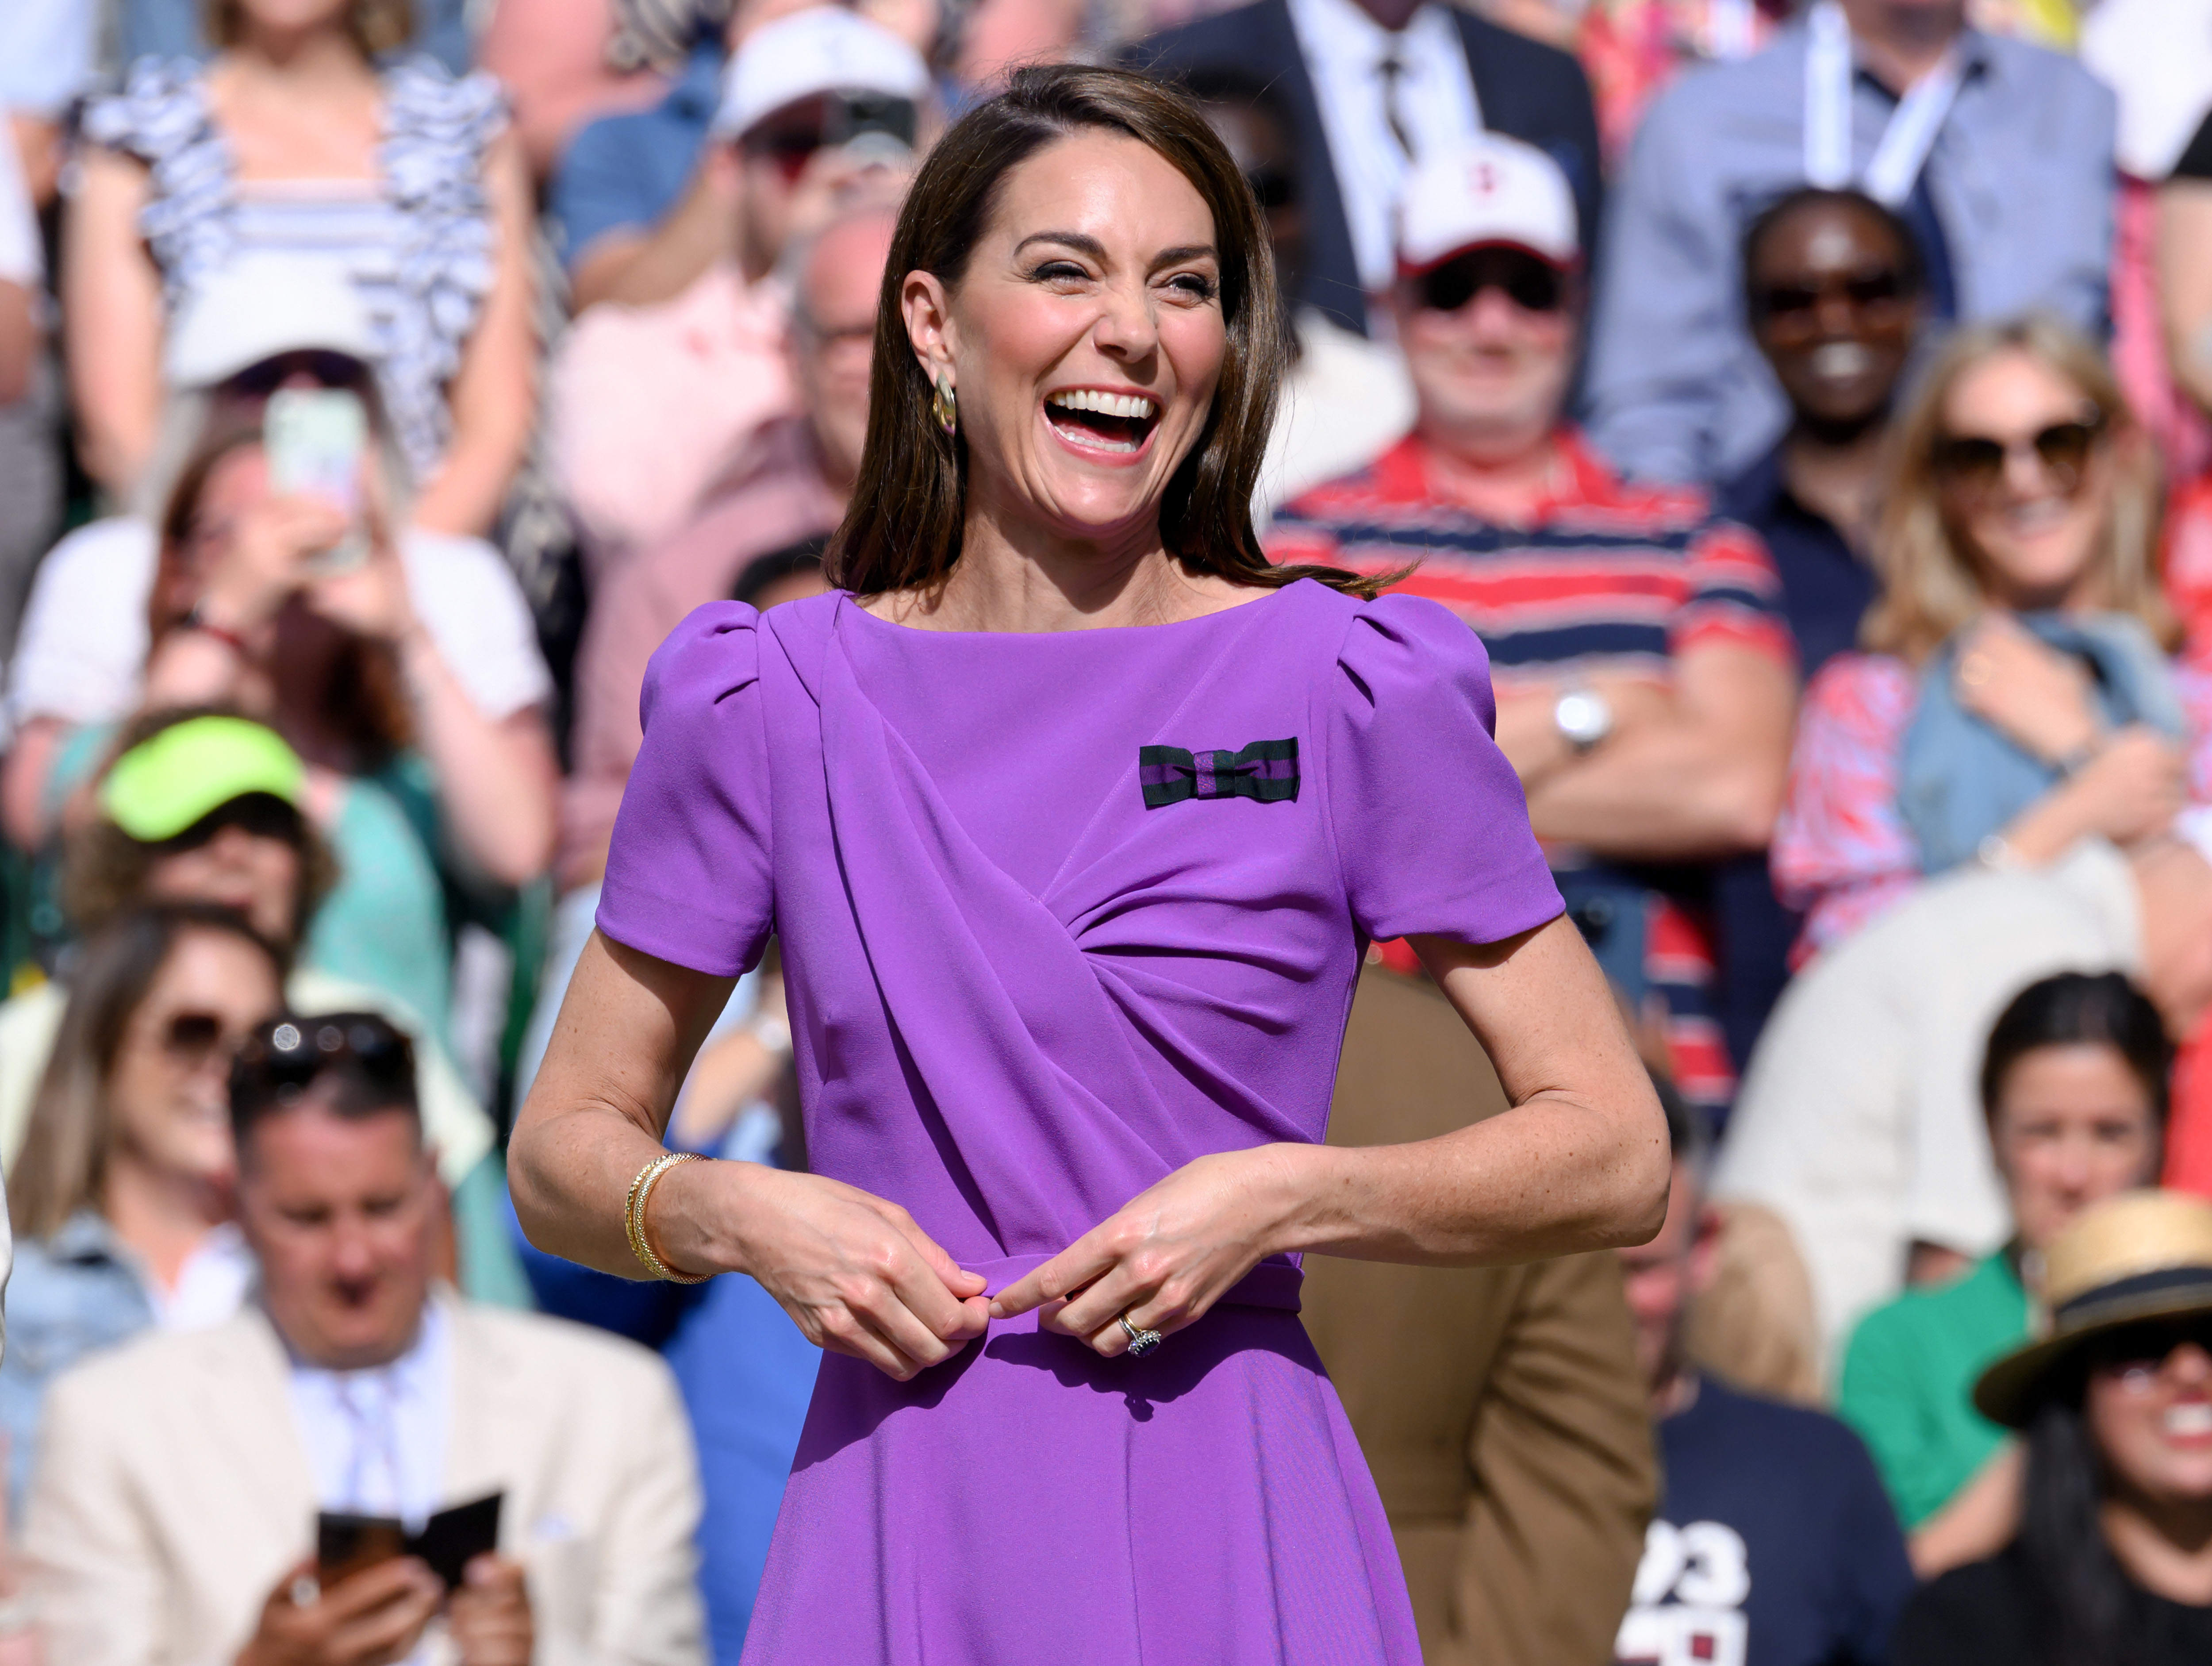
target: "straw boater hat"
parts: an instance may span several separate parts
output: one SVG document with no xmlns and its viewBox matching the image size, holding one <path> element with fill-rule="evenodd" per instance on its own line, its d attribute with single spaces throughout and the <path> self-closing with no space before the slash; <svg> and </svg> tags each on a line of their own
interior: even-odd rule
<svg viewBox="0 0 2212 1666">
<path fill-rule="evenodd" d="M 2102 1336 L 2140 1322 L 2212 1313 L 2212 1202 L 2179 1192 L 2148 1190 L 2124 1194 L 2090 1208 L 2062 1234 L 2045 1254 L 2045 1293 L 2050 1315 L 2044 1335 L 1998 1360 L 1982 1375 L 1974 1389 L 1974 1404 L 1988 1419 L 2014 1428 L 2024 1428 L 2063 1377 Z"/>
</svg>

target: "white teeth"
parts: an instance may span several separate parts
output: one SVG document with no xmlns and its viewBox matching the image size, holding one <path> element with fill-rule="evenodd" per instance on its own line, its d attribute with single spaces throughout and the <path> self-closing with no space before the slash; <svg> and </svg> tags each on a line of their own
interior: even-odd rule
<svg viewBox="0 0 2212 1666">
<path fill-rule="evenodd" d="M 1157 408 L 1154 400 L 1140 396 L 1115 394 L 1091 390 L 1069 390 L 1048 395 L 1048 403 L 1065 409 L 1087 411 L 1127 419 L 1145 419 L 1152 416 Z"/>
<path fill-rule="evenodd" d="M 1838 379 L 1861 374 L 1871 366 L 1873 354 L 1863 345 L 1854 342 L 1830 342 L 1817 347 L 1808 357 L 1813 371 L 1822 376 Z"/>
<path fill-rule="evenodd" d="M 2192 1402 L 2176 1405 L 2167 1409 L 2163 1420 L 2165 1430 L 2168 1434 L 2185 1438 L 2202 1438 L 2212 1434 L 2212 1403 Z"/>
</svg>

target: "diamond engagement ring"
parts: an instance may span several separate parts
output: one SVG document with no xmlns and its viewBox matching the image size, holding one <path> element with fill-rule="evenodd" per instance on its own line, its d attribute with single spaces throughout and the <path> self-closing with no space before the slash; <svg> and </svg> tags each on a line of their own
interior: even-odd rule
<svg viewBox="0 0 2212 1666">
<path fill-rule="evenodd" d="M 1133 1325 L 1125 1312 L 1117 1320 L 1128 1339 L 1127 1356 L 1140 1359 L 1158 1347 L 1164 1339 L 1162 1334 L 1155 1330 L 1140 1329 Z"/>
</svg>

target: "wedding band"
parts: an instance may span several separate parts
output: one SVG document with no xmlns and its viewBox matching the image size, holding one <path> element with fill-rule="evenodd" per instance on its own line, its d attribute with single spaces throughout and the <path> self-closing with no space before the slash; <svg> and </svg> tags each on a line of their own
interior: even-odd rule
<svg viewBox="0 0 2212 1666">
<path fill-rule="evenodd" d="M 1164 1339 L 1162 1334 L 1155 1330 L 1140 1329 L 1133 1325 L 1126 1312 L 1117 1316 L 1117 1320 L 1128 1339 L 1129 1344 L 1127 1353 L 1131 1358 L 1141 1358 L 1158 1347 Z"/>
</svg>

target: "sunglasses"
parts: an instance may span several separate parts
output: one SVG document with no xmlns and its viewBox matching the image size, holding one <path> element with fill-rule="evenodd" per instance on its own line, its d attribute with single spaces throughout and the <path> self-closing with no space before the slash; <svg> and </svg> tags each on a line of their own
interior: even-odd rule
<svg viewBox="0 0 2212 1666">
<path fill-rule="evenodd" d="M 224 391 L 244 398 L 265 398 L 295 379 L 303 377 L 325 389 L 364 392 L 371 376 L 368 365 L 349 355 L 316 348 L 283 353 L 249 366 L 224 381 Z"/>
<path fill-rule="evenodd" d="M 845 144 L 866 134 L 882 134 L 911 149 L 915 142 L 919 113 L 914 100 L 876 94 L 833 93 L 823 96 L 811 115 L 757 128 L 744 136 L 739 143 L 747 155 L 773 163 L 787 185 L 795 185 L 815 155 L 823 149 Z"/>
<path fill-rule="evenodd" d="M 2168 1322 L 2153 1322 L 2130 1327 L 2105 1340 L 2092 1356 L 2096 1369 L 2120 1376 L 2123 1386 L 2137 1392 L 2147 1391 L 2176 1351 L 2191 1343 L 2212 1353 L 2212 1316 L 2200 1315 Z"/>
<path fill-rule="evenodd" d="M 1462 254 L 1443 262 L 1416 280 L 1416 295 L 1422 308 L 1448 313 L 1460 311 L 1486 289 L 1500 289 L 1515 306 L 1527 313 L 1546 314 L 1559 311 L 1565 302 L 1565 283 L 1559 270 L 1533 254 L 1509 249 L 1483 249 Z"/>
<path fill-rule="evenodd" d="M 235 1044 L 239 1038 L 228 1030 L 223 1018 L 215 1013 L 185 1010 L 171 1014 L 158 1031 L 158 1043 L 166 1057 L 183 1069 L 196 1070 L 204 1067 L 224 1050 L 226 1043 Z"/>
<path fill-rule="evenodd" d="M 360 1012 L 275 1018 L 255 1028 L 240 1048 L 233 1064 L 230 1089 L 234 1107 L 294 1102 L 325 1073 L 344 1074 L 367 1085 L 380 1097 L 410 1100 L 415 1092 L 416 1065 L 411 1041 L 378 1014 Z"/>
<path fill-rule="evenodd" d="M 2051 424 L 2025 438 L 2002 439 L 1978 435 L 1945 435 L 1936 440 L 1931 459 L 1939 481 L 1949 489 L 1967 496 L 1986 496 L 1998 485 L 2008 460 L 2016 451 L 2031 450 L 2063 492 L 2069 495 L 2079 489 L 2091 454 L 2105 428 L 2104 414 L 2093 409 L 2081 419 Z"/>
<path fill-rule="evenodd" d="M 1895 270 L 1883 270 L 1845 277 L 1838 275 L 1820 281 L 1774 283 L 1754 292 L 1754 308 L 1761 318 L 1772 322 L 1804 321 L 1829 299 L 1840 299 L 1855 311 L 1868 311 L 1896 305 L 1905 299 L 1908 293 L 1902 276 Z"/>
</svg>

